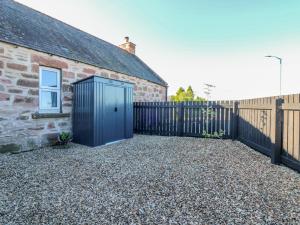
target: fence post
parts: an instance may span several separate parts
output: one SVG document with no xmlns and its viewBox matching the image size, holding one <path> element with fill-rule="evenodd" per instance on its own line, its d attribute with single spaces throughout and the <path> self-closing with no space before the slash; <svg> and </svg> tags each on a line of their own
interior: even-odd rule
<svg viewBox="0 0 300 225">
<path fill-rule="evenodd" d="M 178 125 L 177 123 L 178 130 L 177 135 L 179 136 L 183 136 L 183 130 L 184 114 L 184 102 L 181 102 L 177 105 L 179 106 L 178 109 L 179 110 L 178 113 Z"/>
<path fill-rule="evenodd" d="M 232 139 L 234 140 L 238 138 L 238 126 L 239 114 L 238 107 L 239 103 L 240 102 L 236 101 L 235 100 L 234 105 L 233 119 L 232 124 Z"/>
<path fill-rule="evenodd" d="M 272 109 L 271 114 L 271 141 L 272 145 L 271 154 L 271 162 L 274 164 L 280 164 L 281 160 L 281 154 L 282 134 L 282 118 L 283 118 L 281 106 L 284 99 L 278 98 L 274 100 Z"/>
</svg>

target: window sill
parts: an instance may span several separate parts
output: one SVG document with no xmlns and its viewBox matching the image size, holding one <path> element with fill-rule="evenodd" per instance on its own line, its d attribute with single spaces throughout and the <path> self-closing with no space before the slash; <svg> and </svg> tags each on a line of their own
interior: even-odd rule
<svg viewBox="0 0 300 225">
<path fill-rule="evenodd" d="M 40 113 L 36 112 L 38 113 L 33 113 L 32 115 L 32 119 L 36 119 L 51 118 L 63 118 L 70 117 L 70 113 Z"/>
</svg>

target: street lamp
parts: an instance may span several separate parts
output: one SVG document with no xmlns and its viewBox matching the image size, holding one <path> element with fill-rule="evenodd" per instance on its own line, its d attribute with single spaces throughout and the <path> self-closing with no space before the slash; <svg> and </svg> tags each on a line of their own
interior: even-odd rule
<svg viewBox="0 0 300 225">
<path fill-rule="evenodd" d="M 271 58 L 275 58 L 279 60 L 280 66 L 280 95 L 281 97 L 282 90 L 281 92 L 282 88 L 282 63 L 283 59 L 279 57 L 270 55 L 266 56 L 265 57 Z"/>
</svg>

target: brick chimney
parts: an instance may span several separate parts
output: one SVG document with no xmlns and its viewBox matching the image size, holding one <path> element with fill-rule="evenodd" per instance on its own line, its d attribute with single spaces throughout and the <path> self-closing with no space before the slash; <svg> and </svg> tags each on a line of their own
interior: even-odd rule
<svg viewBox="0 0 300 225">
<path fill-rule="evenodd" d="M 124 39 L 125 42 L 123 44 L 119 45 L 119 47 L 127 51 L 132 54 L 135 54 L 135 49 L 136 45 L 134 43 L 130 42 L 129 41 L 129 37 L 126 36 Z"/>
</svg>

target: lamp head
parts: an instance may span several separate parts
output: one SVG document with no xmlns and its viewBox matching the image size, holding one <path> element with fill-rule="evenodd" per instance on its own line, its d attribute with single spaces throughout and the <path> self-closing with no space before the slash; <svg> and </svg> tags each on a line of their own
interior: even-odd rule
<svg viewBox="0 0 300 225">
<path fill-rule="evenodd" d="M 274 58 L 278 59 L 280 62 L 281 64 L 282 62 L 282 58 L 279 58 L 281 57 L 271 55 L 268 55 L 264 57 Z"/>
</svg>

